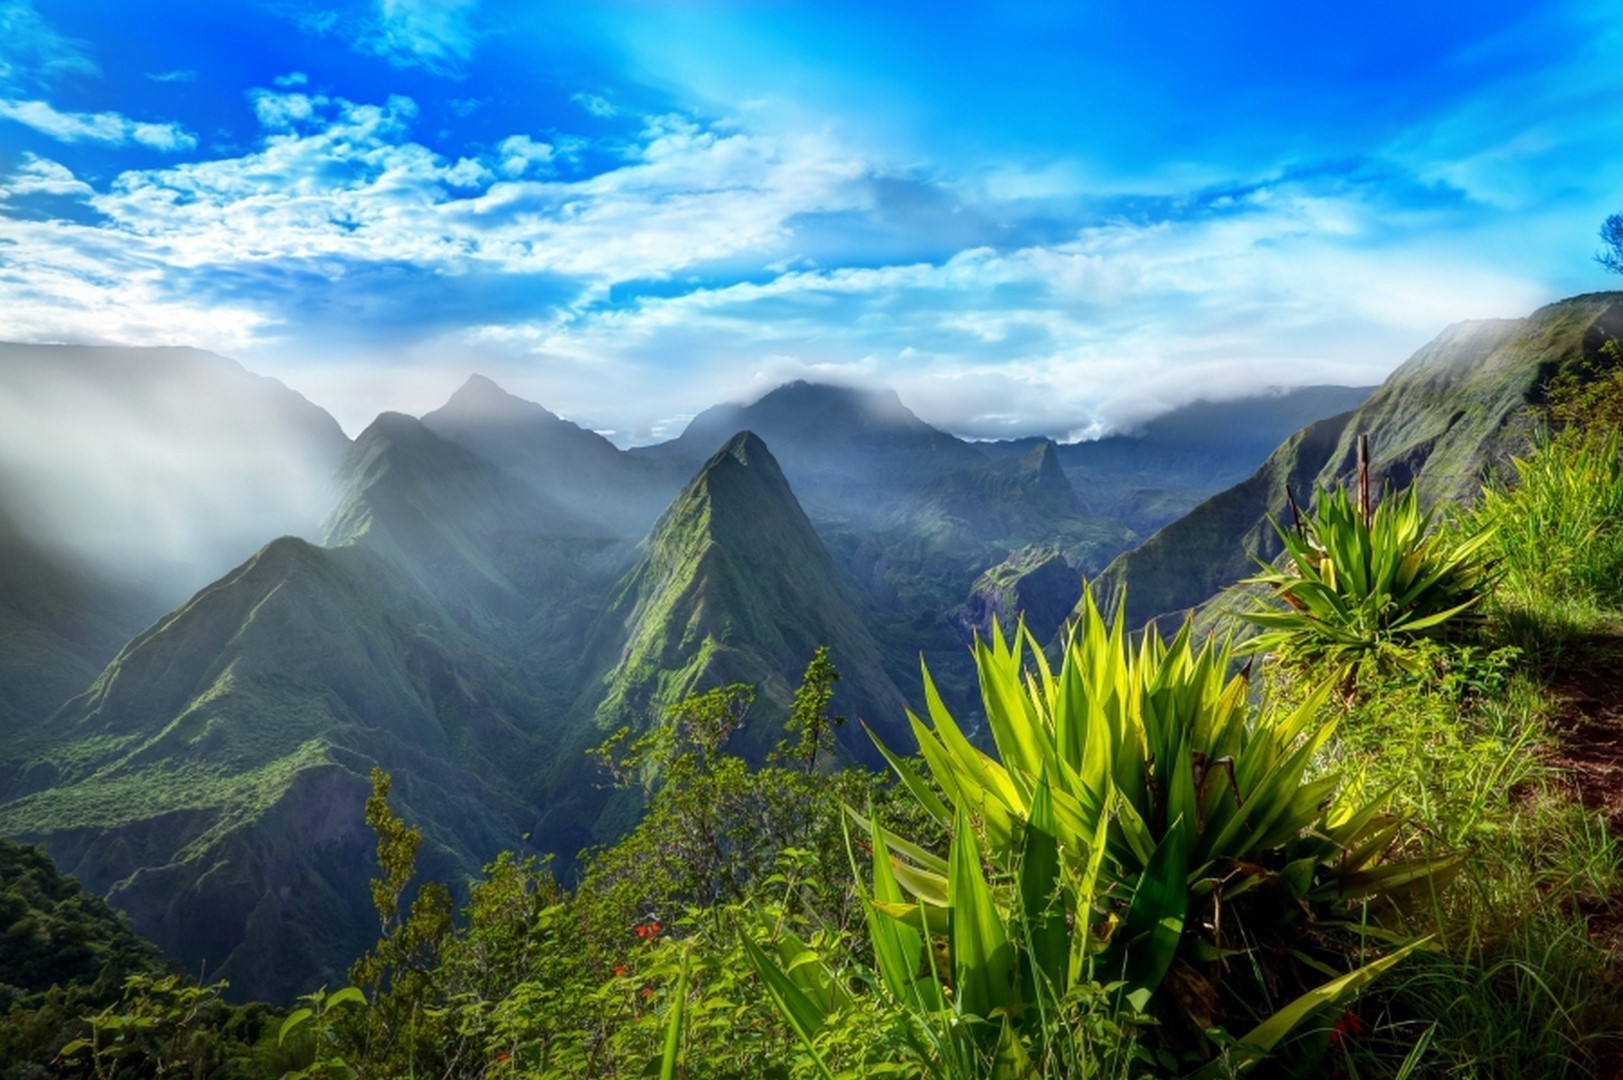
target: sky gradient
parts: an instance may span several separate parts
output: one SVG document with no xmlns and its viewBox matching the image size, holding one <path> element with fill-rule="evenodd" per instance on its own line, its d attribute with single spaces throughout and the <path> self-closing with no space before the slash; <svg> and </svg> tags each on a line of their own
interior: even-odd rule
<svg viewBox="0 0 1623 1080">
<path fill-rule="evenodd" d="M 1623 3 L 983 4 L 608 1 L 579 5 L 431 0 L 104 3 L 0 0 L 0 340 L 198 345 L 280 378 L 335 414 L 353 435 L 380 409 L 430 410 L 475 370 L 625 444 L 672 436 L 696 410 L 798 377 L 894 386 L 925 419 L 973 438 L 1042 433 L 1065 439 L 1128 426 L 1172 405 L 1269 386 L 1376 382 L 1450 321 L 1519 315 L 1565 295 L 1623 285 L 1594 262 L 1600 220 L 1623 207 Z"/>
</svg>

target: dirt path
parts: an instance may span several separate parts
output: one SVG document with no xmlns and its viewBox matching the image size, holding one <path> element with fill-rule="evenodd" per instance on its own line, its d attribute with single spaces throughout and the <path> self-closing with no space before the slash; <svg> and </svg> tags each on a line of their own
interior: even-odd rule
<svg viewBox="0 0 1623 1080">
<path fill-rule="evenodd" d="M 1550 686 L 1562 704 L 1553 724 L 1560 741 L 1552 757 L 1552 764 L 1566 772 L 1586 808 L 1600 812 L 1612 826 L 1623 826 L 1623 655 L 1601 655 L 1557 673 Z"/>
<path fill-rule="evenodd" d="M 1593 640 L 1564 663 L 1551 679 L 1550 688 L 1562 704 L 1552 723 L 1558 742 L 1550 758 L 1551 764 L 1563 771 L 1584 806 L 1602 816 L 1613 836 L 1623 835 L 1623 636 Z M 1623 981 L 1623 896 L 1615 895 L 1594 898 L 1582 904 L 1588 935 L 1592 941 L 1611 953 L 1615 977 Z M 1598 1077 L 1623 1078 L 1623 1047 L 1613 1047 L 1597 1063 Z"/>
</svg>

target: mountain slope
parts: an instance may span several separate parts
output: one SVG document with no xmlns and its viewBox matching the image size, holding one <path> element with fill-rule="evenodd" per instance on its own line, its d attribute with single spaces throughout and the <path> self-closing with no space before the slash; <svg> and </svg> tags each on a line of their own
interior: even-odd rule
<svg viewBox="0 0 1623 1080">
<path fill-rule="evenodd" d="M 383 413 L 358 437 L 338 469 L 338 499 L 324 526 L 327 546 L 358 545 L 374 551 L 415 580 L 467 623 L 522 619 L 532 611 L 539 596 L 566 571 L 557 564 L 574 541 L 590 540 L 595 528 L 483 458 L 436 435 L 420 421 L 399 413 Z"/>
<path fill-rule="evenodd" d="M 1623 334 L 1623 293 L 1581 295 L 1540 309 L 1524 319 L 1479 321 L 1453 325 L 1408 360 L 1357 410 L 1308 426 L 1279 447 L 1252 477 L 1208 500 L 1111 564 L 1104 577 L 1108 588 L 1126 587 L 1129 618 L 1135 623 L 1155 615 L 1191 608 L 1252 571 L 1256 559 L 1272 559 L 1279 551 L 1278 541 L 1266 519 L 1285 514 L 1287 486 L 1306 502 L 1315 486 L 1339 483 L 1355 470 L 1357 434 L 1369 434 L 1374 483 L 1417 484 L 1426 502 L 1472 498 L 1485 476 L 1503 472 L 1511 455 L 1524 449 L 1529 431 L 1528 404 L 1538 400 L 1549 377 L 1594 357 L 1607 339 Z"/>
<path fill-rule="evenodd" d="M 572 514 L 616 535 L 641 538 L 678 488 L 644 460 L 632 458 L 601 436 L 563 419 L 539 405 L 507 393 L 489 379 L 475 374 L 440 408 L 422 416 L 422 423 L 436 434 L 483 457 L 530 484 L 547 501 L 567 508 Z"/>
<path fill-rule="evenodd" d="M 747 431 L 734 436 L 706 463 L 657 523 L 636 566 L 626 575 L 593 635 L 592 649 L 601 659 L 602 683 L 597 715 L 601 726 L 643 721 L 690 691 L 739 680 L 757 686 L 760 702 L 786 709 L 802 670 L 818 646 L 827 644 L 842 674 L 836 706 L 886 729 L 901 721 L 903 703 L 857 610 L 851 589 L 813 530 L 771 453 L 760 439 Z M 746 732 L 744 749 L 758 758 L 780 735 L 762 724 Z M 868 758 L 864 737 L 854 728 L 841 736 L 849 751 Z"/>
<path fill-rule="evenodd" d="M 378 763 L 395 773 L 403 802 L 428 835 L 424 863 L 456 881 L 497 850 L 515 844 L 528 811 L 503 778 L 541 761 L 532 718 L 545 715 L 516 677 L 379 556 L 356 546 L 330 552 L 284 537 L 127 644 L 88 691 L 67 705 L 46 730 L 10 743 L 0 778 L 0 834 L 41 842 L 61 866 L 130 914 L 135 929 L 187 964 L 232 979 L 234 994 L 278 998 L 341 977 L 344 965 L 376 935 L 365 886 L 372 842 L 361 817 L 369 767 Z"/>
<path fill-rule="evenodd" d="M 160 609 L 155 601 L 132 585 L 109 581 L 95 569 L 74 562 L 35 540 L 7 513 L 7 500 L 0 496 L 0 738 L 45 720 L 65 701 L 88 685 L 124 642 Z"/>
</svg>

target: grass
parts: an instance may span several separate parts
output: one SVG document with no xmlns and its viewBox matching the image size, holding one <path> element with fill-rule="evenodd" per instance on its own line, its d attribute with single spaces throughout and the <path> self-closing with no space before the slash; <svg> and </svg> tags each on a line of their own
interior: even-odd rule
<svg viewBox="0 0 1623 1080">
<path fill-rule="evenodd" d="M 1607 1075 L 1623 1063 L 1617 1018 L 1623 1014 L 1618 952 L 1590 922 L 1603 931 L 1623 892 L 1623 848 L 1605 816 L 1584 808 L 1568 778 L 1551 762 L 1560 738 L 1552 722 L 1562 709 L 1555 686 L 1623 651 L 1619 612 L 1623 533 L 1612 524 L 1623 505 L 1623 468 L 1618 468 L 1616 435 L 1601 439 L 1573 435 L 1547 441 L 1515 466 L 1522 486 L 1491 490 L 1466 526 L 1496 530 L 1491 550 L 1501 572 L 1476 646 L 1422 645 L 1413 670 L 1363 674 L 1328 753 L 1326 767 L 1361 768 L 1363 783 L 1394 792 L 1394 806 L 1418 824 L 1418 844 L 1468 852 L 1454 887 L 1437 894 L 1424 916 L 1441 947 L 1392 974 L 1360 1006 L 1367 1034 L 1333 1048 L 1343 1075 L 1389 1075 L 1414 1051 L 1417 1074 L 1490 1077 Z"/>
</svg>

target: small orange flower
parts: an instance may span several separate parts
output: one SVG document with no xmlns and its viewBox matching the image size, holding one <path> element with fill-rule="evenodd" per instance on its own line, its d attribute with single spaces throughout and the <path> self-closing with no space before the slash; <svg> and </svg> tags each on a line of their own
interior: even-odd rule
<svg viewBox="0 0 1623 1080">
<path fill-rule="evenodd" d="M 498 1063 L 505 1063 L 511 1059 L 511 1054 L 507 1052 L 498 1052 L 495 1056 L 495 1061 Z"/>
<path fill-rule="evenodd" d="M 641 997 L 645 1000 L 652 996 L 653 992 L 652 988 L 646 987 L 641 990 Z"/>
<path fill-rule="evenodd" d="M 614 976 L 623 976 L 626 970 L 625 965 L 621 964 L 616 964 L 613 970 Z"/>
</svg>

